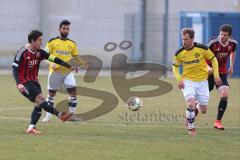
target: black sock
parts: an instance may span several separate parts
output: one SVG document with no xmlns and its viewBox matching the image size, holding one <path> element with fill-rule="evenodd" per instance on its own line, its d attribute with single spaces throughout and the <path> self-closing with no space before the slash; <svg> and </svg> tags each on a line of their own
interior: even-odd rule
<svg viewBox="0 0 240 160">
<path fill-rule="evenodd" d="M 46 102 L 45 100 L 40 106 L 47 112 L 48 112 L 57 116 L 59 115 L 59 113 L 51 104 Z"/>
<path fill-rule="evenodd" d="M 36 125 L 41 116 L 41 114 L 42 108 L 39 106 L 35 106 L 32 112 L 31 116 L 31 120 L 30 124 L 35 125 Z"/>
<path fill-rule="evenodd" d="M 217 120 L 221 120 L 225 111 L 227 106 L 228 98 L 221 98 L 219 103 L 218 110 Z"/>
</svg>

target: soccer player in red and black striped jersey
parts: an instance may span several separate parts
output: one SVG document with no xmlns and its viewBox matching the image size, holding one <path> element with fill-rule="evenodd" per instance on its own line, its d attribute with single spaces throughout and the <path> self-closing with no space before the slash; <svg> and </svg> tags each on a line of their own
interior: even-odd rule
<svg viewBox="0 0 240 160">
<path fill-rule="evenodd" d="M 28 35 L 28 40 L 29 44 L 21 48 L 17 53 L 15 57 L 12 65 L 13 71 L 13 75 L 17 85 L 17 89 L 19 90 L 21 94 L 31 101 L 37 104 L 34 108 L 31 115 L 31 121 L 29 127 L 25 132 L 35 134 L 41 134 L 41 132 L 36 129 L 36 125 L 41 115 L 42 109 L 55 115 L 64 122 L 64 121 L 68 120 L 72 113 L 59 112 L 51 105 L 46 102 L 41 90 L 41 87 L 38 80 L 38 73 L 41 60 L 49 59 L 48 60 L 61 65 L 68 68 L 72 69 L 76 69 L 76 68 L 58 58 L 49 55 L 47 52 L 40 48 L 42 41 L 42 33 L 37 30 L 32 30 Z"/>
<path fill-rule="evenodd" d="M 222 130 L 224 130 L 224 126 L 222 125 L 221 120 L 226 109 L 228 100 L 229 93 L 229 89 L 228 78 L 232 76 L 233 72 L 235 57 L 235 52 L 237 45 L 237 41 L 235 40 L 231 37 L 232 33 L 232 26 L 228 24 L 225 24 L 220 27 L 220 32 L 218 37 L 215 37 L 209 40 L 208 45 L 209 49 L 213 52 L 218 61 L 219 65 L 219 69 L 220 77 L 223 83 L 219 86 L 215 85 L 214 80 L 212 72 L 211 63 L 212 62 L 207 62 L 209 66 L 209 76 L 208 80 L 209 84 L 209 91 L 213 90 L 214 86 L 214 84 L 218 90 L 218 91 L 220 95 L 220 101 L 218 105 L 218 111 L 217 118 L 214 124 L 214 128 Z M 229 56 L 230 58 L 230 66 L 228 70 L 227 69 L 227 63 Z"/>
</svg>

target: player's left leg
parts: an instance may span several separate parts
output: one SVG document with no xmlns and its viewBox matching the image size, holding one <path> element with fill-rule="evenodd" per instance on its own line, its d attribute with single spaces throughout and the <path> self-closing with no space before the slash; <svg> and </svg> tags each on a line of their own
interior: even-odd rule
<svg viewBox="0 0 240 160">
<path fill-rule="evenodd" d="M 36 129 L 36 125 L 38 122 L 41 116 L 42 108 L 38 105 L 36 106 L 35 106 L 32 112 L 31 117 L 30 124 L 27 130 L 25 131 L 28 133 L 39 134 L 43 133 L 41 132 Z"/>
<path fill-rule="evenodd" d="M 39 134 L 43 133 L 41 132 L 36 129 L 36 125 L 39 120 L 41 116 L 42 109 L 43 109 L 48 112 L 52 113 L 58 116 L 61 116 L 61 113 L 59 112 L 45 101 L 45 99 L 43 95 L 40 91 L 36 89 L 35 91 L 34 89 L 34 92 L 36 93 L 35 96 L 33 103 L 34 101 L 37 105 L 34 108 L 31 115 L 31 119 L 30 124 L 26 132 L 29 133 L 35 134 Z M 33 89 L 33 87 L 31 88 Z M 32 90 L 32 94 L 33 92 Z"/>
<path fill-rule="evenodd" d="M 221 122 L 222 118 L 227 107 L 229 92 L 229 86 L 227 78 L 227 75 L 223 74 L 220 74 L 220 78 L 221 78 L 223 84 L 221 86 L 217 86 L 218 91 L 220 96 L 220 100 L 218 106 L 218 111 L 217 118 L 214 124 L 214 128 L 221 130 L 224 130 L 224 127 Z"/>
<path fill-rule="evenodd" d="M 55 97 L 58 90 L 62 84 L 62 80 L 63 81 L 65 76 L 63 74 L 56 72 L 49 72 L 48 79 L 48 96 L 46 100 L 50 105 L 54 106 L 54 97 Z M 48 112 L 47 112 L 45 117 L 44 117 L 42 121 L 45 122 L 50 122 L 51 120 L 52 114 Z"/>
<path fill-rule="evenodd" d="M 74 76 L 74 75 L 72 72 L 68 74 L 65 78 L 63 82 L 64 87 L 65 87 L 68 92 L 69 96 L 69 102 L 68 100 L 69 108 L 69 112 L 75 113 L 76 112 L 77 102 L 77 97 L 76 82 Z"/>
<path fill-rule="evenodd" d="M 38 104 L 35 106 L 34 107 L 31 115 L 31 119 L 30 124 L 27 130 L 25 131 L 28 133 L 37 134 L 41 134 L 41 132 L 36 129 L 36 125 L 41 116 L 42 108 L 38 102 L 37 102 L 39 98 L 37 97 L 41 96 L 41 87 L 39 83 L 32 81 L 30 81 L 23 85 L 25 86 L 25 87 L 28 91 L 28 96 L 27 96 L 30 101 L 34 103 L 36 102 Z"/>
<path fill-rule="evenodd" d="M 224 127 L 221 122 L 222 118 L 227 107 L 229 92 L 229 87 L 227 86 L 220 86 L 218 89 L 220 96 L 221 97 L 218 105 L 218 109 L 217 118 L 214 124 L 214 128 L 222 130 L 224 130 Z"/>
<path fill-rule="evenodd" d="M 69 121 L 80 121 L 80 119 L 75 116 L 74 113 L 76 113 L 77 102 L 76 91 L 76 87 L 71 87 L 73 88 L 67 88 L 67 90 L 69 94 L 69 103 L 68 101 L 69 108 L 69 112 L 74 114 L 72 115 L 74 116 L 70 117 Z"/>
<path fill-rule="evenodd" d="M 30 124 L 26 132 L 28 133 L 37 134 L 41 134 L 41 132 L 36 129 L 36 125 L 39 120 L 41 116 L 42 109 L 45 109 L 43 110 L 56 114 L 54 115 L 59 115 L 60 113 L 54 108 L 46 102 L 44 97 L 41 91 L 41 88 L 39 83 L 35 82 L 30 82 L 28 86 L 30 90 L 29 94 L 30 92 L 31 101 L 37 104 L 34 108 L 31 115 L 31 119 Z"/>
<path fill-rule="evenodd" d="M 69 108 L 69 112 L 75 113 L 76 112 L 77 102 L 76 91 L 76 87 L 71 87 L 73 88 L 67 88 L 67 90 L 69 94 L 69 103 L 68 101 Z"/>
<path fill-rule="evenodd" d="M 209 97 L 204 95 L 200 96 L 198 96 L 197 100 L 198 102 L 196 108 L 198 108 L 198 112 L 199 110 L 202 114 L 206 114 L 207 113 L 208 103 Z"/>
<path fill-rule="evenodd" d="M 198 108 L 198 109 L 202 114 L 206 114 L 207 110 L 207 108 L 209 100 L 209 95 L 210 97 L 209 90 L 209 81 L 205 80 L 206 81 L 199 82 L 199 84 L 197 88 L 196 89 L 197 94 L 196 97 L 197 103 L 196 108 Z"/>
</svg>

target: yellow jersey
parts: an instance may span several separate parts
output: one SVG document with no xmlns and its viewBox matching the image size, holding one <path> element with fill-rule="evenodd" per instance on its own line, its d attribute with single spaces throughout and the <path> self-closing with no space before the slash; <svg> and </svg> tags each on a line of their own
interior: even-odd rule
<svg viewBox="0 0 240 160">
<path fill-rule="evenodd" d="M 47 43 L 45 49 L 49 54 L 59 58 L 66 62 L 70 63 L 70 61 L 74 56 L 78 56 L 79 54 L 78 48 L 76 43 L 70 39 L 63 39 L 59 37 L 55 37 L 57 38 L 50 39 Z M 54 63 L 49 63 L 49 71 L 52 72 L 59 72 L 64 74 L 67 73 L 71 72 L 71 70 L 67 68 Z"/>
<path fill-rule="evenodd" d="M 206 60 L 211 60 L 213 64 L 214 63 L 213 67 L 214 71 L 214 77 L 219 77 L 218 68 L 216 68 L 216 66 L 218 67 L 218 64 L 216 59 L 214 55 L 210 49 L 206 46 L 202 44 L 196 43 L 194 43 L 194 47 L 192 49 L 188 50 L 187 50 L 183 47 L 179 49 L 176 53 L 174 57 L 173 66 L 173 72 L 178 81 L 180 81 L 184 79 L 187 79 L 193 81 L 202 81 L 207 79 L 208 77 L 208 72 L 207 67 Z M 183 71 L 181 75 L 179 73 L 179 68 L 182 64 L 182 67 Z"/>
</svg>

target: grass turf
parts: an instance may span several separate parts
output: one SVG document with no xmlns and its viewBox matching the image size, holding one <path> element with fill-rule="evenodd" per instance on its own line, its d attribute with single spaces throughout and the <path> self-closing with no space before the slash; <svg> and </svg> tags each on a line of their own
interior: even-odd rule
<svg viewBox="0 0 240 160">
<path fill-rule="evenodd" d="M 219 98 L 216 91 L 211 93 L 210 101 L 207 115 L 199 115 L 197 118 L 197 136 L 193 138 L 189 137 L 185 128 L 183 115 L 185 110 L 185 103 L 181 91 L 177 89 L 176 83 L 174 79 L 164 79 L 173 85 L 173 90 L 166 95 L 155 97 L 143 98 L 144 107 L 138 112 L 133 112 L 129 111 L 123 101 L 119 100 L 119 104 L 114 110 L 107 114 L 92 120 L 80 123 L 61 123 L 55 117 L 49 125 L 39 121 L 38 128 L 45 133 L 39 136 L 27 135 L 25 132 L 32 109 L 33 104 L 27 101 L 24 97 L 20 95 L 16 89 L 15 84 L 11 76 L 1 76 L 0 83 L 1 94 L 0 107 L 0 159 L 6 160 L 19 159 L 17 160 L 39 159 L 50 160 L 54 159 L 58 160 L 63 159 L 83 159 L 116 160 L 120 159 L 129 160 L 141 159 L 184 160 L 216 160 L 222 159 L 235 160 L 240 159 L 240 95 L 240 79 L 230 79 L 231 90 L 228 107 L 223 119 L 223 123 L 226 127 L 226 131 L 220 131 L 213 129 L 213 123 L 215 119 Z M 82 86 L 106 91 L 117 95 L 112 85 L 110 78 L 104 77 L 98 77 L 95 83 L 87 83 L 83 82 L 82 77 L 77 77 L 78 84 Z M 96 107 L 101 101 L 86 97 L 78 96 L 79 105 L 78 112 L 86 112 Z M 41 76 L 40 79 L 44 95 L 47 95 L 46 88 L 46 76 Z M 56 103 L 68 96 L 63 94 L 58 94 L 56 98 Z"/>
</svg>

